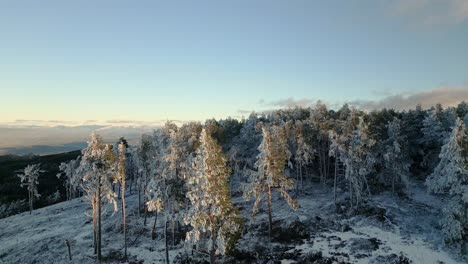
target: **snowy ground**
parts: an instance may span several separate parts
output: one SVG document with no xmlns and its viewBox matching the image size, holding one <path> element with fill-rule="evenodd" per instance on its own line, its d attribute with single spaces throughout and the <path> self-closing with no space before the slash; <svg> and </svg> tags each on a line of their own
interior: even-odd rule
<svg viewBox="0 0 468 264">
<path fill-rule="evenodd" d="M 243 201 L 240 197 L 234 199 L 246 221 L 245 232 L 232 257 L 225 258 L 224 262 L 237 263 L 345 263 L 426 263 L 464 263 L 462 259 L 453 252 L 443 246 L 437 226 L 441 203 L 426 193 L 422 187 L 414 186 L 409 198 L 401 198 L 389 193 L 378 195 L 358 214 L 336 213 L 330 188 L 319 185 L 314 185 L 306 188 L 303 195 L 298 198 L 301 208 L 295 212 L 288 208 L 285 202 L 276 197 L 274 204 L 274 233 L 271 245 L 268 241 L 267 220 L 265 210 L 252 220 L 251 213 L 251 204 Z M 24 213 L 0 220 L 0 263 L 95 263 L 92 245 L 92 226 L 90 218 L 84 214 L 89 207 L 82 198 L 36 210 L 31 215 Z M 137 212 L 129 209 L 129 263 L 164 263 L 164 242 L 161 229 L 156 240 L 152 240 L 150 235 L 153 218 L 149 218 L 147 226 L 143 226 L 143 219 L 136 217 Z M 120 263 L 122 248 L 122 235 L 120 225 L 120 211 L 112 215 L 110 207 L 103 222 L 103 254 L 107 263 Z M 182 245 L 176 245 L 170 251 L 171 261 L 178 254 L 185 251 Z M 72 241 L 72 252 L 73 260 L 69 262 L 65 241 L 68 239 Z M 136 194 L 128 197 L 128 209 L 135 208 L 136 202 Z"/>
<path fill-rule="evenodd" d="M 95 257 L 93 253 L 92 220 L 85 213 L 90 207 L 83 198 L 80 198 L 36 210 L 31 215 L 27 212 L 0 220 L 0 263 L 94 263 Z M 148 218 L 147 226 L 143 226 L 143 218 L 139 219 L 134 215 L 138 212 L 130 210 L 129 217 L 129 234 L 128 245 L 129 263 L 141 263 L 143 259 L 145 263 L 163 263 L 165 254 L 161 227 L 156 240 L 151 240 L 151 228 L 154 218 Z M 106 215 L 103 220 L 103 255 L 108 263 L 119 263 L 123 252 L 123 236 L 120 225 L 121 217 L 120 211 L 114 214 L 111 207 L 108 207 Z M 65 242 L 67 239 L 72 241 L 72 261 L 68 261 L 68 254 Z M 128 208 L 135 208 L 137 195 L 132 195 L 127 198 Z M 176 249 L 170 251 L 171 260 L 180 250 Z"/>
</svg>

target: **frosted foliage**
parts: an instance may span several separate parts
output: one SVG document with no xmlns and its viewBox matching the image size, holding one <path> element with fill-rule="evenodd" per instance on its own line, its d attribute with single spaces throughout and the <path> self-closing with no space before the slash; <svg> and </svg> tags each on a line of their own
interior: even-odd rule
<svg viewBox="0 0 468 264">
<path fill-rule="evenodd" d="M 448 194 L 450 198 L 450 202 L 446 206 L 444 210 L 444 216 L 441 222 L 443 231 L 446 236 L 447 241 L 452 242 L 456 242 L 466 235 L 466 230 L 468 227 L 467 213 L 468 209 L 467 195 L 468 181 L 468 174 L 466 157 L 464 157 L 464 151 L 463 146 L 466 146 L 467 136 L 465 126 L 461 119 L 457 119 L 456 124 L 453 129 L 448 141 L 442 148 L 440 155 L 440 161 L 432 174 L 426 179 L 426 184 L 431 192 L 442 194 Z"/>
<path fill-rule="evenodd" d="M 296 134 L 297 148 L 295 154 L 295 160 L 299 165 L 299 166 L 310 163 L 313 158 L 314 151 L 312 147 L 308 144 L 307 143 L 304 136 L 304 130 L 303 125 L 301 121 L 296 121 Z"/>
<path fill-rule="evenodd" d="M 64 183 L 68 193 L 68 198 L 73 198 L 77 191 L 80 186 L 81 181 L 81 177 L 79 173 L 77 173 L 78 166 L 80 165 L 80 161 L 78 157 L 76 160 L 71 160 L 67 162 L 63 162 L 59 165 L 59 169 L 61 172 L 56 175 L 59 178 L 63 177 L 65 178 L 65 182 Z"/>
<path fill-rule="evenodd" d="M 262 129 L 263 140 L 258 148 L 259 152 L 255 166 L 259 172 L 250 174 L 250 181 L 245 190 L 244 196 L 248 199 L 253 196 L 255 200 L 253 210 L 254 215 L 258 212 L 259 206 L 261 201 L 269 191 L 267 190 L 274 188 L 278 190 L 282 196 L 293 209 L 299 208 L 298 203 L 289 195 L 288 191 L 294 188 L 294 180 L 286 177 L 284 171 L 290 156 L 287 143 L 286 134 L 284 127 L 278 126 L 264 126 Z"/>
<path fill-rule="evenodd" d="M 161 190 L 161 184 L 158 183 L 156 179 L 152 178 L 149 182 L 147 188 L 147 194 L 148 202 L 147 200 L 148 211 L 162 211 L 163 209 L 163 194 Z"/>
<path fill-rule="evenodd" d="M 96 198 L 99 186 L 101 189 L 101 198 L 103 198 L 114 205 L 114 210 L 117 211 L 116 195 L 112 188 L 111 180 L 115 174 L 110 169 L 106 159 L 106 154 L 111 152 L 111 145 L 103 145 L 103 139 L 95 132 L 93 132 L 86 148 L 82 150 L 82 159 L 78 171 L 82 176 L 82 185 L 83 189 L 86 193 L 86 197 L 92 202 Z"/>
<path fill-rule="evenodd" d="M 221 148 L 208 133 L 204 129 L 201 134 L 201 144 L 196 152 L 196 156 L 193 161 L 193 167 L 191 175 L 187 178 L 187 184 L 188 188 L 187 197 L 190 200 L 191 206 L 184 219 L 185 223 L 190 225 L 194 228 L 187 235 L 186 240 L 191 244 L 196 243 L 208 234 L 210 238 L 208 242 L 209 247 L 214 246 L 216 250 L 217 254 L 224 254 L 227 248 L 229 239 L 238 232 L 240 228 L 237 209 L 233 206 L 230 198 L 227 181 L 230 176 L 231 171 L 227 164 L 227 158 L 222 152 Z"/>
<path fill-rule="evenodd" d="M 163 211 L 164 207 L 167 202 L 167 190 L 166 179 L 170 178 L 170 176 L 168 165 L 165 159 L 168 151 L 168 145 L 169 137 L 166 129 L 159 129 L 154 132 L 151 142 L 148 139 L 148 149 L 145 151 L 148 158 L 149 181 L 146 188 L 146 194 L 148 211 Z"/>
<path fill-rule="evenodd" d="M 445 133 L 440 119 L 437 115 L 437 113 L 435 109 L 434 109 L 429 112 L 423 121 L 423 126 L 422 131 L 424 135 L 424 140 L 426 144 L 435 143 L 442 143 L 442 142 L 445 137 Z"/>
<path fill-rule="evenodd" d="M 21 182 L 21 187 L 27 187 L 27 189 L 34 197 L 39 198 L 41 195 L 38 193 L 37 186 L 39 184 L 39 180 L 38 179 L 41 172 L 43 172 L 40 168 L 40 164 L 34 164 L 32 165 L 28 165 L 28 166 L 24 168 L 23 173 L 16 175 L 20 178 Z"/>
<path fill-rule="evenodd" d="M 357 205 L 361 201 L 365 191 L 370 192 L 367 182 L 367 177 L 373 170 L 376 161 L 371 148 L 376 144 L 375 140 L 370 137 L 367 125 L 361 117 L 356 131 L 355 129 L 352 133 L 348 149 L 341 158 L 345 165 L 345 176 L 350 185 L 352 196 L 356 199 Z"/>
<path fill-rule="evenodd" d="M 404 143 L 401 134 L 401 121 L 395 117 L 394 120 L 388 123 L 387 126 L 388 139 L 385 148 L 385 152 L 383 153 L 385 170 L 392 180 L 393 184 L 397 179 L 406 187 L 408 186 L 408 177 L 410 164 L 406 156 L 402 152 L 402 144 Z"/>
</svg>

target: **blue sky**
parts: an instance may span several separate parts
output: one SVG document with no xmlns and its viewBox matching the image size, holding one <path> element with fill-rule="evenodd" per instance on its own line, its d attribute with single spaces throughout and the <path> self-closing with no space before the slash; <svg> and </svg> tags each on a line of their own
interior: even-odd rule
<svg viewBox="0 0 468 264">
<path fill-rule="evenodd" d="M 468 88 L 468 3 L 461 0 L 430 0 L 270 1 L 48 1 L 18 1 L 0 1 L 0 95 L 0 122 L 12 122 L 17 119 L 78 121 L 93 120 L 199 120 L 239 115 L 246 110 L 260 110 L 280 106 L 288 97 L 290 102 L 311 102 L 319 98 L 331 104 L 358 101 L 385 101 L 388 96 L 428 93 L 443 87 L 447 93 L 461 93 L 464 97 Z"/>
</svg>

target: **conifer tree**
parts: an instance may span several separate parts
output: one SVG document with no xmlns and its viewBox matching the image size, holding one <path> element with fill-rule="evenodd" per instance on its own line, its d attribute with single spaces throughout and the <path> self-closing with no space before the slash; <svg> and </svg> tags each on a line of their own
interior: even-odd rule
<svg viewBox="0 0 468 264">
<path fill-rule="evenodd" d="M 30 214 L 32 213 L 34 201 L 34 198 L 38 198 L 41 196 L 38 192 L 37 185 L 39 184 L 39 180 L 38 180 L 40 173 L 45 171 L 40 169 L 40 164 L 35 164 L 31 165 L 28 165 L 28 166 L 24 168 L 23 173 L 16 175 L 20 178 L 21 182 L 21 187 L 27 187 L 28 193 L 29 208 Z"/>
<path fill-rule="evenodd" d="M 358 207 L 364 195 L 370 194 L 370 192 L 367 177 L 374 170 L 375 158 L 372 149 L 376 142 L 371 136 L 367 125 L 362 117 L 361 117 L 358 125 L 351 135 L 349 146 L 343 158 L 345 166 L 345 177 L 349 184 L 351 206 L 355 203 Z"/>
<path fill-rule="evenodd" d="M 80 175 L 77 173 L 77 169 L 80 163 L 80 159 L 79 157 L 75 160 L 71 160 L 67 162 L 62 162 L 59 167 L 59 169 L 61 172 L 57 174 L 57 178 L 61 178 L 63 176 L 65 179 L 64 186 L 65 184 L 66 194 L 66 199 L 69 200 L 75 198 L 79 192 L 78 188 L 79 188 L 81 181 Z"/>
<path fill-rule="evenodd" d="M 403 148 L 404 140 L 401 134 L 401 122 L 398 118 L 393 118 L 395 119 L 387 124 L 388 136 L 383 156 L 384 158 L 384 163 L 385 171 L 387 175 L 391 180 L 392 192 L 395 192 L 395 186 L 397 182 L 402 183 L 407 189 L 408 185 L 408 177 L 410 164 L 408 160 L 410 158 L 405 155 Z"/>
<path fill-rule="evenodd" d="M 116 179 L 120 185 L 121 196 L 122 218 L 123 229 L 124 237 L 124 257 L 127 258 L 127 234 L 126 211 L 126 202 L 125 198 L 126 182 L 126 160 L 127 148 L 125 143 L 122 139 L 118 147 L 118 163 Z"/>
<path fill-rule="evenodd" d="M 283 127 L 277 126 L 263 126 L 262 130 L 263 138 L 259 148 L 260 153 L 257 158 L 256 166 L 259 172 L 252 175 L 244 196 L 248 199 L 253 196 L 255 200 L 253 210 L 253 215 L 257 214 L 260 203 L 265 196 L 267 196 L 268 208 L 269 230 L 269 235 L 271 240 L 272 224 L 272 190 L 278 190 L 282 196 L 293 209 L 299 209 L 299 204 L 289 195 L 288 191 L 294 188 L 294 180 L 287 177 L 284 172 L 286 166 L 290 155 L 287 145 L 286 133 Z"/>
<path fill-rule="evenodd" d="M 94 250 L 99 262 L 102 258 L 102 236 L 101 232 L 102 228 L 102 200 L 106 200 L 114 205 L 114 210 L 117 211 L 116 196 L 112 188 L 112 180 L 115 175 L 110 174 L 110 170 L 111 166 L 108 160 L 109 155 L 111 155 L 112 145 L 103 145 L 103 139 L 95 132 L 93 132 L 86 148 L 82 150 L 82 159 L 80 163 L 79 172 L 83 177 L 82 180 L 83 181 L 82 185 L 83 189 L 86 193 L 86 197 L 89 201 L 92 207 Z"/>
<path fill-rule="evenodd" d="M 210 263 L 215 263 L 217 254 L 224 255 L 226 251 L 232 247 L 241 228 L 241 221 L 239 217 L 239 212 L 233 205 L 229 195 L 228 180 L 231 175 L 231 170 L 227 164 L 227 159 L 221 148 L 213 138 L 203 129 L 200 140 L 201 144 L 196 152 L 196 156 L 193 163 L 193 173 L 188 177 L 187 181 L 188 189 L 187 196 L 190 201 L 191 206 L 184 220 L 186 224 L 190 224 L 193 228 L 187 235 L 186 239 L 189 243 L 194 244 L 202 240 L 205 236 L 209 236 L 208 245 L 208 249 L 210 257 Z"/>
<path fill-rule="evenodd" d="M 464 123 L 458 118 L 450 136 L 445 145 L 443 145 L 440 155 L 440 161 L 432 174 L 428 177 L 426 181 L 429 191 L 439 194 L 443 194 L 448 195 L 449 201 L 443 210 L 443 216 L 440 223 L 447 242 L 460 244 L 464 249 L 468 241 L 468 160 L 468 137 Z"/>
</svg>

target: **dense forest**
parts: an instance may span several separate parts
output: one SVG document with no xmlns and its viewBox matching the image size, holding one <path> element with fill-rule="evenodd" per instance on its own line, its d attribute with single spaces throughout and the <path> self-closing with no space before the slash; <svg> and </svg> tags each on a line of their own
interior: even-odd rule
<svg viewBox="0 0 468 264">
<path fill-rule="evenodd" d="M 203 122 L 189 122 L 179 127 L 170 122 L 148 135 L 143 135 L 139 144 L 131 147 L 123 137 L 114 144 L 105 144 L 105 139 L 94 133 L 79 157 L 77 152 L 29 160 L 30 164 L 43 163 L 36 187 L 25 168 L 21 178 L 31 190 L 38 187 L 38 193 L 48 197 L 58 190 L 56 201 L 84 197 L 91 208 L 89 215 L 92 220 L 93 246 L 97 259 L 102 259 L 102 226 L 106 219 L 101 211 L 108 202 L 122 217 L 122 238 L 126 259 L 128 235 L 127 212 L 135 212 L 145 225 L 152 227 L 149 236 L 155 238 L 160 231 L 165 239 L 165 261 L 169 262 L 170 243 L 186 243 L 192 250 L 191 254 L 179 257 L 190 262 L 204 258 L 214 263 L 237 252 L 236 244 L 246 232 L 245 210 L 252 216 L 266 214 L 266 239 L 271 242 L 275 231 L 275 203 L 285 203 L 292 212 L 301 208 L 300 197 L 314 198 L 306 188 L 313 182 L 333 191 L 332 201 L 336 210 L 347 215 L 358 213 L 379 193 L 388 192 L 403 199 L 411 192 L 411 182 L 421 183 L 433 194 L 447 202 L 441 213 L 439 225 L 447 246 L 465 256 L 468 251 L 468 131 L 465 125 L 468 121 L 468 104 L 464 102 L 455 107 L 442 108 L 441 104 L 429 109 L 416 108 L 408 111 L 397 111 L 390 109 L 367 112 L 346 105 L 336 110 L 328 109 L 325 104 L 318 102 L 314 107 L 285 109 L 264 113 L 253 113 L 241 120 L 230 118 L 219 120 L 210 119 Z M 8 160 L 8 166 L 0 165 L 2 176 L 2 194 L 8 194 L 1 202 L 6 204 L 23 197 L 27 199 L 27 191 L 19 193 L 20 181 L 12 172 L 27 166 L 24 159 Z M 130 208 L 126 203 L 126 195 L 137 194 L 136 208 Z M 249 201 L 248 207 L 237 208 L 239 198 Z M 158 221 L 163 223 L 162 230 L 158 230 Z M 56 162 L 56 168 L 48 164 Z"/>
</svg>

